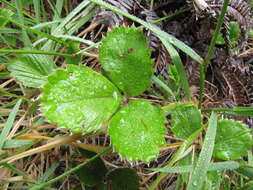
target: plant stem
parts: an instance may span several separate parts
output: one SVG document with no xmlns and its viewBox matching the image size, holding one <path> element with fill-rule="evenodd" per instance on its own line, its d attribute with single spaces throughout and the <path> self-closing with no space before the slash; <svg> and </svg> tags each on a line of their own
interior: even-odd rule
<svg viewBox="0 0 253 190">
<path fill-rule="evenodd" d="M 222 26 L 229 2 L 231 1 L 229 0 L 224 0 L 223 6 L 221 12 L 220 16 L 219 14 L 218 22 L 216 26 L 215 31 L 208 49 L 208 52 L 205 58 L 205 61 L 203 65 L 200 65 L 200 94 L 199 103 L 199 107 L 201 107 L 201 104 L 203 100 L 204 91 L 205 79 L 205 73 L 207 68 L 210 63 L 210 61 L 213 55 L 215 48 L 216 41 L 217 39 Z"/>
<path fill-rule="evenodd" d="M 38 50 L 22 49 L 0 49 L 0 53 L 8 53 L 23 54 L 39 54 L 52 55 L 59 56 L 70 57 L 74 57 L 74 55 L 70 54 L 62 53 L 58 52 L 44 51 Z"/>
<path fill-rule="evenodd" d="M 49 182 L 44 183 L 34 186 L 31 188 L 29 189 L 32 190 L 39 190 L 49 185 L 54 183 L 67 176 L 74 172 L 75 172 L 81 168 L 94 160 L 99 157 L 105 154 L 106 153 L 108 153 L 106 152 L 112 148 L 110 147 L 105 148 L 102 152 L 101 152 L 97 154 L 91 158 L 84 162 L 69 170 L 53 179 L 48 181 Z"/>
</svg>

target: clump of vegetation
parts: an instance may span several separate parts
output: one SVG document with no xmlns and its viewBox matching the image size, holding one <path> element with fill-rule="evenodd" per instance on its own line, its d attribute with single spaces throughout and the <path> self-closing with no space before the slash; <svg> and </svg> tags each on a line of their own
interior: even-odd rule
<svg viewBox="0 0 253 190">
<path fill-rule="evenodd" d="M 250 90 L 246 98 L 242 100 L 239 88 L 229 74 L 230 69 L 236 67 L 233 61 L 233 67 L 221 67 L 218 75 L 213 75 L 209 69 L 213 62 L 221 63 L 219 55 L 214 58 L 215 53 L 228 54 L 227 60 L 248 60 L 248 55 L 252 49 L 251 41 L 244 47 L 246 34 L 251 40 L 251 31 L 242 27 L 240 22 L 232 21 L 225 23 L 225 36 L 222 26 L 228 6 L 234 8 L 235 2 L 224 0 L 218 14 L 209 12 L 216 20 L 211 38 L 200 43 L 210 42 L 206 54 L 202 55 L 196 52 L 197 48 L 188 46 L 188 42 L 177 38 L 169 32 L 162 31 L 158 26 L 126 12 L 135 3 L 138 8 L 146 10 L 144 6 L 158 6 L 153 2 L 130 2 L 125 11 L 103 1 L 98 0 L 84 1 L 46 1 L 15 1 L 2 1 L 1 6 L 5 8 L 0 11 L 1 39 L 2 46 L 0 60 L 1 101 L 0 156 L 0 186 L 4 189 L 106 189 L 121 190 L 147 189 L 151 190 L 168 188 L 193 190 L 200 189 L 252 189 L 252 138 L 250 126 L 250 120 L 253 114 Z M 209 74 L 217 86 L 224 88 L 224 81 L 230 88 L 232 100 L 223 101 L 215 106 L 213 90 L 205 88 L 205 82 L 209 80 Z M 96 13 L 96 5 L 106 8 L 116 24 L 124 17 L 133 21 L 137 26 L 115 26 L 109 30 L 97 29 L 100 22 L 105 23 L 107 13 L 104 9 L 101 14 Z M 206 18 L 202 19 L 207 7 L 216 6 L 207 4 L 203 1 L 201 5 L 208 6 L 194 13 L 200 18 L 199 26 L 206 25 Z M 160 20 L 171 19 L 180 20 L 189 9 L 184 9 Z M 193 92 L 193 82 L 197 71 L 198 89 L 197 94 Z M 188 60 L 199 65 L 190 71 L 191 66 Z M 160 49 L 152 46 L 152 39 L 154 43 L 161 43 Z M 236 106 L 222 106 L 227 102 L 234 102 Z M 169 63 L 161 59 L 165 52 Z M 243 86 L 247 89 L 252 89 L 252 84 Z M 248 77 L 247 70 L 242 77 Z M 194 0 L 194 6 L 200 6 Z"/>
</svg>

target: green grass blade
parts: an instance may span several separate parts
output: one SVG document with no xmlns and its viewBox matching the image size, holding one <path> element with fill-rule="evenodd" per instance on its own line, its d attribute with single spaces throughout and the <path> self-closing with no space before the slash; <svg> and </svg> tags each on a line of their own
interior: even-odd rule
<svg viewBox="0 0 253 190">
<path fill-rule="evenodd" d="M 58 52 L 46 51 L 37 50 L 21 49 L 0 49 L 0 53 L 7 53 L 22 54 L 37 54 L 52 55 L 59 56 L 70 57 L 74 57 L 74 55 L 70 54 L 62 53 Z"/>
<path fill-rule="evenodd" d="M 229 0 L 224 0 L 223 6 L 220 14 L 218 20 L 218 22 L 216 26 L 215 31 L 212 38 L 211 42 L 208 49 L 208 52 L 205 58 L 205 62 L 203 66 L 200 69 L 200 90 L 199 106 L 200 106 L 203 100 L 205 80 L 205 74 L 207 67 L 209 64 L 212 58 L 214 52 L 216 41 L 220 32 L 222 26 L 229 2 L 231 1 Z"/>
<path fill-rule="evenodd" d="M 42 183 L 46 182 L 47 179 L 49 179 L 49 177 L 53 175 L 56 169 L 59 165 L 59 163 L 53 163 L 49 169 L 41 176 L 37 183 L 39 184 Z"/>
<path fill-rule="evenodd" d="M 29 144 L 33 143 L 33 140 L 28 140 L 30 139 L 24 140 L 18 140 L 14 139 L 10 139 L 5 141 L 2 149 L 10 149 L 17 148 L 29 145 Z"/>
<path fill-rule="evenodd" d="M 9 116 L 5 125 L 0 135 L 0 149 L 1 151 L 4 145 L 4 143 L 12 127 L 17 113 L 21 104 L 22 100 L 20 100 L 22 99 L 18 100 L 16 104 L 9 115 Z"/>
<path fill-rule="evenodd" d="M 25 21 L 22 11 L 22 1 L 18 0 L 15 0 L 15 4 L 16 6 L 19 19 L 19 22 L 23 25 L 25 26 Z M 22 29 L 22 33 L 23 39 L 22 39 L 24 43 L 25 47 L 31 48 L 32 46 L 32 44 L 26 31 L 23 27 Z"/>
<path fill-rule="evenodd" d="M 238 163 L 234 161 L 227 161 L 223 162 L 219 162 L 211 163 L 208 165 L 208 167 L 207 171 L 215 171 L 220 170 L 218 171 L 227 170 L 232 170 L 236 169 L 240 167 L 239 163 Z M 146 170 L 157 171 L 167 173 L 183 173 L 192 172 L 194 170 L 194 166 L 192 165 L 185 165 L 187 166 L 182 166 L 167 168 L 151 168 Z"/>
<path fill-rule="evenodd" d="M 201 189 L 207 173 L 209 164 L 213 153 L 214 146 L 216 133 L 217 125 L 217 117 L 216 113 L 212 112 L 206 134 L 202 149 L 200 153 L 199 157 L 193 172 L 192 171 L 192 176 L 188 184 L 187 189 L 188 190 L 197 190 Z"/>
<path fill-rule="evenodd" d="M 167 49 L 172 59 L 174 64 L 175 64 L 177 71 L 179 75 L 180 81 L 185 90 L 186 96 L 189 101 L 191 100 L 191 96 L 189 83 L 187 77 L 187 75 L 182 62 L 180 57 L 178 53 L 174 47 L 167 41 L 163 38 L 161 38 L 161 42 L 162 41 L 164 45 Z"/>
<path fill-rule="evenodd" d="M 181 159 L 181 158 L 184 154 L 184 153 L 192 144 L 200 134 L 203 128 L 201 128 L 195 132 L 187 139 L 184 142 L 180 147 L 176 153 L 175 153 L 173 157 L 166 166 L 165 168 L 169 168 L 172 167 L 175 162 Z M 164 173 L 161 173 L 153 182 L 151 185 L 148 189 L 149 190 L 154 190 L 156 187 L 160 182 L 163 179 L 168 175 Z"/>
<path fill-rule="evenodd" d="M 40 0 L 33 0 L 33 2 L 35 13 L 35 19 L 37 24 L 41 23 L 40 22 L 40 18 L 41 12 L 40 8 L 41 4 L 40 5 Z"/>
<path fill-rule="evenodd" d="M 153 76 L 152 79 L 156 84 L 162 88 L 172 97 L 174 101 L 177 101 L 176 97 L 172 90 L 163 82 L 157 77 L 155 76 Z"/>
<path fill-rule="evenodd" d="M 213 111 L 216 112 L 226 115 L 239 116 L 252 117 L 253 115 L 253 107 L 236 107 L 232 108 L 206 108 L 201 110 L 204 112 L 209 112 Z"/>
<path fill-rule="evenodd" d="M 62 32 L 61 32 L 64 27 L 77 15 L 80 11 L 90 4 L 90 2 L 88 1 L 84 1 L 82 2 L 74 9 L 69 13 L 67 17 L 63 19 L 63 20 L 52 32 L 52 34 L 62 34 Z"/>
<path fill-rule="evenodd" d="M 22 176 L 28 179 L 30 178 L 29 175 L 28 175 L 25 173 L 21 171 L 15 167 L 7 163 L 4 163 L 0 165 L 2 165 L 2 166 L 10 170 L 14 173 L 18 175 Z"/>
</svg>

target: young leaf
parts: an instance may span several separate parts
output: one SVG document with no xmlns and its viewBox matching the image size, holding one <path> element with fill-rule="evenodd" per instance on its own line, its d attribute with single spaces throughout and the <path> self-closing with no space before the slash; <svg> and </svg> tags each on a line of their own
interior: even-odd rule
<svg viewBox="0 0 253 190">
<path fill-rule="evenodd" d="M 232 47 L 236 46 L 238 44 L 238 40 L 240 36 L 241 32 L 240 28 L 237 22 L 233 21 L 232 21 L 228 23 L 229 27 L 229 39 L 231 42 Z"/>
<path fill-rule="evenodd" d="M 179 138 L 186 139 L 192 134 L 196 131 L 201 128 L 201 116 L 200 112 L 196 106 L 190 106 L 183 104 L 185 103 L 181 104 L 180 103 L 175 105 L 174 109 L 173 109 L 169 111 L 171 114 L 171 122 L 172 130 L 176 137 Z"/>
<path fill-rule="evenodd" d="M 42 90 L 43 91 L 41 99 L 42 103 L 42 110 L 49 121 L 57 123 L 61 128 L 70 129 L 74 132 L 79 132 L 86 131 L 88 132 L 96 130 L 102 127 L 105 123 L 117 109 L 121 102 L 121 96 L 119 92 L 113 84 L 100 74 L 87 67 L 78 67 L 73 65 L 69 65 L 66 70 L 57 70 L 56 73 L 48 77 L 48 81 L 45 85 Z"/>
<path fill-rule="evenodd" d="M 136 100 L 129 103 L 126 107 L 122 107 L 115 115 L 110 122 L 109 127 L 109 133 L 113 146 L 119 153 L 123 157 L 128 158 L 130 162 L 140 160 L 147 162 L 158 157 L 159 151 L 159 147 L 165 143 L 164 136 L 166 132 L 165 124 L 166 120 L 163 115 L 162 111 L 159 107 L 151 105 L 149 102 L 141 100 Z"/>
<path fill-rule="evenodd" d="M 132 169 L 128 168 L 117 168 L 108 173 L 108 174 L 106 178 L 111 188 L 109 189 L 114 190 L 138 190 L 139 188 L 140 183 L 140 179 L 136 172 Z"/>
<path fill-rule="evenodd" d="M 8 65 L 8 69 L 11 73 L 11 75 L 26 86 L 31 87 L 41 87 L 46 82 L 47 78 L 47 76 L 51 74 L 54 70 L 55 69 L 55 65 L 51 56 L 45 55 L 36 55 L 30 54 L 22 57 L 16 60 Z"/>
<path fill-rule="evenodd" d="M 252 144 L 252 138 L 249 130 L 246 125 L 238 121 L 225 119 L 227 120 L 222 120 L 218 122 L 217 134 L 215 142 L 214 152 L 214 156 L 217 158 L 223 159 L 224 160 L 237 159 L 246 154 L 249 149 L 251 148 Z"/>
<path fill-rule="evenodd" d="M 99 48 L 99 58 L 103 68 L 110 79 L 116 84 L 118 88 L 125 92 L 129 96 L 136 96 L 140 94 L 146 90 L 151 84 L 152 68 L 151 51 L 148 49 L 146 37 L 144 35 L 140 30 L 133 27 L 118 27 L 108 33 L 106 37 L 102 40 L 102 44 Z"/>
</svg>

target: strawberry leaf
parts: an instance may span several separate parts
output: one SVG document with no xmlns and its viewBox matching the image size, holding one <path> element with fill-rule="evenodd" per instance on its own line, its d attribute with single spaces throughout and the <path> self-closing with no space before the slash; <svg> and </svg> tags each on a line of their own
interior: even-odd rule
<svg viewBox="0 0 253 190">
<path fill-rule="evenodd" d="M 163 115 L 162 111 L 159 107 L 151 105 L 149 102 L 141 100 L 136 100 L 130 102 L 126 107 L 122 107 L 115 115 L 110 122 L 109 127 L 109 133 L 113 146 L 119 153 L 123 157 L 128 158 L 129 161 L 134 161 L 141 160 L 145 162 L 149 162 L 153 159 L 156 159 L 159 153 L 159 147 L 165 143 L 164 135 L 166 134 L 166 130 L 165 125 L 166 120 Z"/>
<path fill-rule="evenodd" d="M 152 69 L 151 51 L 148 49 L 146 37 L 144 35 L 140 30 L 133 27 L 118 27 L 108 33 L 106 37 L 102 40 L 102 44 L 99 48 L 99 56 L 100 62 L 107 75 L 116 86 L 121 90 L 125 92 L 129 96 L 135 96 L 139 95 L 145 91 L 149 87 L 151 83 Z"/>
<path fill-rule="evenodd" d="M 113 84 L 100 74 L 87 67 L 78 67 L 73 65 L 69 65 L 66 70 L 57 70 L 56 73 L 48 77 L 48 83 L 42 88 L 43 93 L 41 98 L 43 111 L 48 120 L 58 124 L 61 128 L 70 129 L 74 132 L 87 132 L 94 131 L 102 127 L 105 123 L 117 109 L 121 102 L 121 96 L 119 92 Z"/>
</svg>

